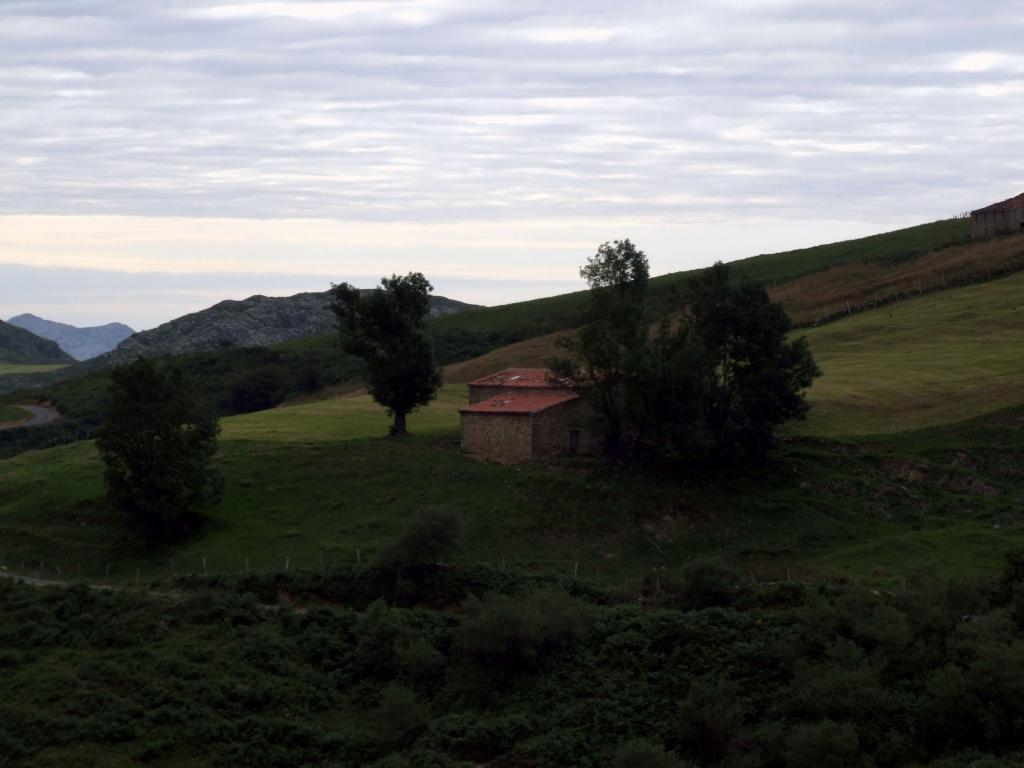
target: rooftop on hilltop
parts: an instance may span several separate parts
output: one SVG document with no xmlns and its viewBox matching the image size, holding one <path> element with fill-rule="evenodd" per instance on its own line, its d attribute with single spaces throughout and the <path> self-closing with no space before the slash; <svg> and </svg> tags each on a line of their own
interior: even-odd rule
<svg viewBox="0 0 1024 768">
<path fill-rule="evenodd" d="M 524 391 L 499 395 L 486 400 L 465 406 L 459 409 L 461 413 L 511 414 L 516 415 L 530 415 L 539 413 L 553 407 L 578 399 L 578 395 L 569 391 L 561 392 L 546 392 Z"/>
<path fill-rule="evenodd" d="M 976 214 L 997 212 L 1013 210 L 1020 208 L 1024 208 L 1024 193 L 1000 202 L 972 211 L 972 215 Z"/>
</svg>

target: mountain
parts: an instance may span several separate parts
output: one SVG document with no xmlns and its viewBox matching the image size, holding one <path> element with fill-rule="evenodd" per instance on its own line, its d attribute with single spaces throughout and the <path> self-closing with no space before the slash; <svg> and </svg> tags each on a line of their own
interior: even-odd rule
<svg viewBox="0 0 1024 768">
<path fill-rule="evenodd" d="M 22 328 L 0 321 L 0 362 L 9 363 L 41 365 L 48 364 L 70 363 L 74 360 L 54 342 L 40 337 Z"/>
<path fill-rule="evenodd" d="M 133 329 L 121 323 L 111 323 L 100 326 L 79 328 L 71 325 L 48 320 L 28 313 L 10 318 L 9 323 L 29 331 L 40 337 L 54 341 L 66 352 L 78 361 L 86 360 L 112 350 L 134 333 Z"/>
<path fill-rule="evenodd" d="M 336 318 L 329 309 L 330 292 L 298 294 L 290 297 L 269 297 L 257 295 L 244 300 L 226 300 L 204 310 L 186 315 L 149 330 L 134 334 L 98 360 L 111 364 L 119 364 L 141 356 L 149 357 L 244 347 L 262 347 L 326 333 L 335 328 Z M 430 312 L 432 317 L 457 313 L 476 306 L 441 297 L 430 297 Z"/>
</svg>

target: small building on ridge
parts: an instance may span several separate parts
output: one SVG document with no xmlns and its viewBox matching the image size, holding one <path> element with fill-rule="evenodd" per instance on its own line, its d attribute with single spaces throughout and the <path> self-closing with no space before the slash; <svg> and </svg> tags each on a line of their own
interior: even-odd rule
<svg viewBox="0 0 1024 768">
<path fill-rule="evenodd" d="M 1017 196 L 971 212 L 972 222 L 972 237 L 976 239 L 982 239 L 1019 232 L 1024 232 L 1024 193 Z"/>
<path fill-rule="evenodd" d="M 602 441 L 595 435 L 592 413 L 575 392 L 552 381 L 548 369 L 507 369 L 469 383 L 469 404 L 461 409 L 461 442 L 463 450 L 470 455 L 499 463 L 510 464 L 540 461 L 558 455 L 599 453 Z"/>
</svg>

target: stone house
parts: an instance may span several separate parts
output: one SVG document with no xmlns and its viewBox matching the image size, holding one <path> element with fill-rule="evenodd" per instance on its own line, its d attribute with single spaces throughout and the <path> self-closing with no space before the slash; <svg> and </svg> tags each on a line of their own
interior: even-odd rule
<svg viewBox="0 0 1024 768">
<path fill-rule="evenodd" d="M 1015 197 L 971 212 L 972 222 L 972 238 L 982 239 L 1019 232 L 1024 232 L 1024 193 Z"/>
<path fill-rule="evenodd" d="M 576 393 L 551 381 L 548 369 L 507 369 L 469 383 L 469 404 L 461 409 L 461 442 L 463 450 L 472 456 L 506 464 L 535 462 L 558 455 L 600 453 L 601 442 L 593 426 L 593 414 Z"/>
</svg>

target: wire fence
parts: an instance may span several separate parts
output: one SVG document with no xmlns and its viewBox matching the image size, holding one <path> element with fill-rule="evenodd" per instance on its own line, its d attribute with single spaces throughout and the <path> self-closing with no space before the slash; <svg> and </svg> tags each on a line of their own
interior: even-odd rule
<svg viewBox="0 0 1024 768">
<path fill-rule="evenodd" d="M 343 569 L 353 573 L 353 578 L 373 567 L 375 553 L 356 548 L 343 554 L 323 551 L 314 557 L 270 554 L 211 557 L 202 553 L 169 555 L 160 562 L 91 561 L 87 563 L 71 558 L 40 559 L 15 556 L 0 550 L 0 576 L 39 584 L 68 585 L 79 584 L 119 589 L 144 588 L 181 577 L 235 578 L 253 576 L 336 574 Z M 449 567 L 479 567 L 522 575 L 554 575 L 603 589 L 629 589 L 658 592 L 675 590 L 681 582 L 683 564 L 646 564 L 617 561 L 569 558 L 527 559 L 502 555 L 474 559 L 467 554 L 438 564 Z M 862 586 L 891 594 L 908 592 L 908 576 L 879 571 L 864 577 L 810 567 L 802 563 L 757 562 L 736 573 L 739 587 L 750 585 L 765 586 L 793 585 L 818 586 L 827 584 Z"/>
</svg>

